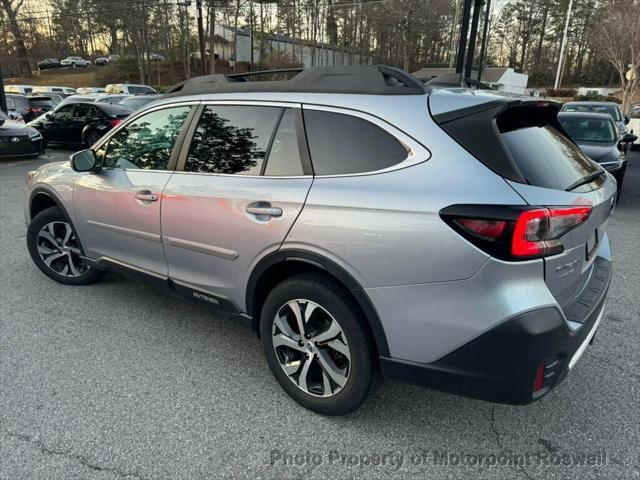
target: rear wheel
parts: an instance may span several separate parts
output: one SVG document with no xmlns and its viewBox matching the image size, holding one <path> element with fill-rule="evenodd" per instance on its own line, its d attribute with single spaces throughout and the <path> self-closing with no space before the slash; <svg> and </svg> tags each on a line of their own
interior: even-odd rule
<svg viewBox="0 0 640 480">
<path fill-rule="evenodd" d="M 267 363 L 279 383 L 288 394 L 305 407 L 324 415 L 341 415 L 353 411 L 365 400 L 374 387 L 377 372 L 373 346 L 368 332 L 363 323 L 359 310 L 352 299 L 341 286 L 328 277 L 317 274 L 303 274 L 288 279 L 276 286 L 268 296 L 262 309 L 260 326 L 261 340 Z"/>
<path fill-rule="evenodd" d="M 27 232 L 27 247 L 32 260 L 41 271 L 52 279 L 64 284 L 75 285 L 84 285 L 94 283 L 102 277 L 103 272 L 88 264 L 82 259 L 83 251 L 72 224 L 58 207 L 51 207 L 37 214 L 30 222 Z"/>
</svg>

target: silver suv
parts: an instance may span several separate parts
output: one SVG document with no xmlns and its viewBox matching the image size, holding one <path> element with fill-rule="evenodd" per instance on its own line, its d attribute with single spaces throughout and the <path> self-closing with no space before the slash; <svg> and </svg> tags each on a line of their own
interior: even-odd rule
<svg viewBox="0 0 640 480">
<path fill-rule="evenodd" d="M 50 278 L 71 285 L 94 283 L 107 269 L 128 273 L 222 310 L 247 323 L 259 334 L 267 363 L 283 389 L 303 406 L 327 415 L 345 414 L 359 406 L 372 391 L 380 375 L 410 380 L 476 398 L 522 405 L 540 398 L 561 382 L 592 340 L 601 319 L 612 270 L 607 223 L 615 205 L 616 181 L 581 153 L 557 121 L 558 104 L 533 98 L 517 98 L 460 88 L 431 90 L 403 71 L 383 66 L 307 69 L 288 80 L 257 82 L 241 76 L 211 76 L 192 79 L 133 115 L 87 150 L 74 154 L 69 162 L 46 164 L 28 175 L 26 207 L 28 249 L 35 264 Z"/>
</svg>

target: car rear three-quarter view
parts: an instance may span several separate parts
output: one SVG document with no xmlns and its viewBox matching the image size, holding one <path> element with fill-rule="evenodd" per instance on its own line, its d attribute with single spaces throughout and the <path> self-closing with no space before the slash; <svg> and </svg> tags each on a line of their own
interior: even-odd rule
<svg viewBox="0 0 640 480">
<path fill-rule="evenodd" d="M 246 320 L 260 337 L 266 361 L 283 390 L 304 406 L 326 415 L 350 413 L 368 397 L 382 374 L 489 401 L 524 404 L 540 398 L 562 381 L 594 337 L 601 318 L 612 269 L 606 226 L 615 205 L 616 181 L 606 171 L 585 156 L 569 138 L 557 119 L 559 104 L 461 88 L 431 89 L 399 69 L 372 66 L 305 69 L 289 80 L 250 82 L 247 75 L 198 77 L 175 87 L 172 92 L 133 114 L 89 149 L 73 155 L 70 164 L 51 164 L 29 173 L 26 209 L 29 251 L 36 265 L 51 278 L 69 284 L 93 283 L 105 268 L 128 272 Z"/>
</svg>

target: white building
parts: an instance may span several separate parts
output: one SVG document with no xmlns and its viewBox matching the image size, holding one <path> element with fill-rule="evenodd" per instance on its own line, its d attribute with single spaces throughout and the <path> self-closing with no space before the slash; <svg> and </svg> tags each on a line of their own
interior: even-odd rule
<svg viewBox="0 0 640 480">
<path fill-rule="evenodd" d="M 264 53 L 267 58 L 273 53 L 280 53 L 285 54 L 296 62 L 302 63 L 304 67 L 334 65 L 350 65 L 369 64 L 373 63 L 373 57 L 354 52 L 350 49 L 328 44 L 314 43 L 281 35 L 264 34 Z M 251 62 L 251 37 L 249 29 L 240 28 L 236 29 L 230 26 L 216 25 L 215 30 L 214 51 L 218 58 L 232 62 Z M 253 45 L 253 59 L 254 65 L 261 62 L 260 32 L 254 32 Z"/>
<path fill-rule="evenodd" d="M 613 94 L 622 89 L 619 87 L 579 87 L 577 95 L 582 96 L 601 96 L 605 97 L 609 95 Z"/>
<path fill-rule="evenodd" d="M 482 74 L 481 81 L 495 90 L 509 93 L 520 94 L 525 94 L 525 90 L 528 82 L 528 75 L 515 72 L 513 68 L 505 67 L 489 67 L 482 70 Z M 427 81 L 442 74 L 451 73 L 448 67 L 425 67 L 412 74 L 419 79 Z M 471 74 L 471 79 L 477 79 L 477 71 L 473 70 Z"/>
</svg>

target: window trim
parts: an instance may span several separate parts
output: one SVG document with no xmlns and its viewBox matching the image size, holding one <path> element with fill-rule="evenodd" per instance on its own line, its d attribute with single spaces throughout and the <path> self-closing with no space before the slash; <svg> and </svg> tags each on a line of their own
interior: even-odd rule
<svg viewBox="0 0 640 480">
<path fill-rule="evenodd" d="M 224 176 L 239 178 L 287 179 L 306 178 L 313 176 L 306 138 L 302 122 L 302 105 L 298 102 L 291 102 L 239 100 L 206 100 L 201 102 L 195 112 L 193 120 L 185 134 L 185 139 L 181 146 L 175 171 L 176 174 L 193 175 Z M 184 170 L 193 137 L 199 120 L 203 111 L 208 107 L 217 105 L 224 106 L 259 106 L 281 108 L 282 112 L 281 117 L 286 108 L 290 108 L 294 113 L 294 117 L 298 139 L 301 160 L 304 174 L 295 176 L 244 175 L 223 173 L 193 172 Z M 275 126 L 268 145 L 270 154 L 270 148 L 282 118 L 280 117 Z M 263 173 L 265 167 L 268 162 L 268 154 L 260 172 Z M 300 140 L 301 134 L 304 139 L 303 145 Z M 302 126 L 302 130 L 298 127 Z"/>
<path fill-rule="evenodd" d="M 360 176 L 381 174 L 402 169 L 428 161 L 431 157 L 431 152 L 417 141 L 400 130 L 378 117 L 355 109 L 303 103 L 301 111 L 308 110 L 322 111 L 356 117 L 373 124 L 385 131 L 402 144 L 407 150 L 407 157 L 403 160 L 386 168 L 370 171 L 352 173 L 317 175 L 313 176 L 318 179 L 327 178 L 354 177 Z M 313 163 L 312 157 L 310 162 Z"/>
<path fill-rule="evenodd" d="M 126 127 L 144 115 L 160 110 L 181 107 L 190 107 L 189 113 L 182 126 L 172 150 L 167 169 L 131 169 L 103 167 L 103 169 L 111 171 L 160 172 L 175 172 L 176 168 L 183 143 L 187 132 L 193 121 L 196 111 L 199 110 L 199 101 L 187 101 L 160 105 L 155 107 L 135 112 L 127 117 L 121 124 L 116 127 L 111 129 L 103 138 L 101 142 L 93 150 L 97 151 L 104 147 L 108 148 L 108 144 L 113 136 L 117 134 L 122 129 Z"/>
</svg>

